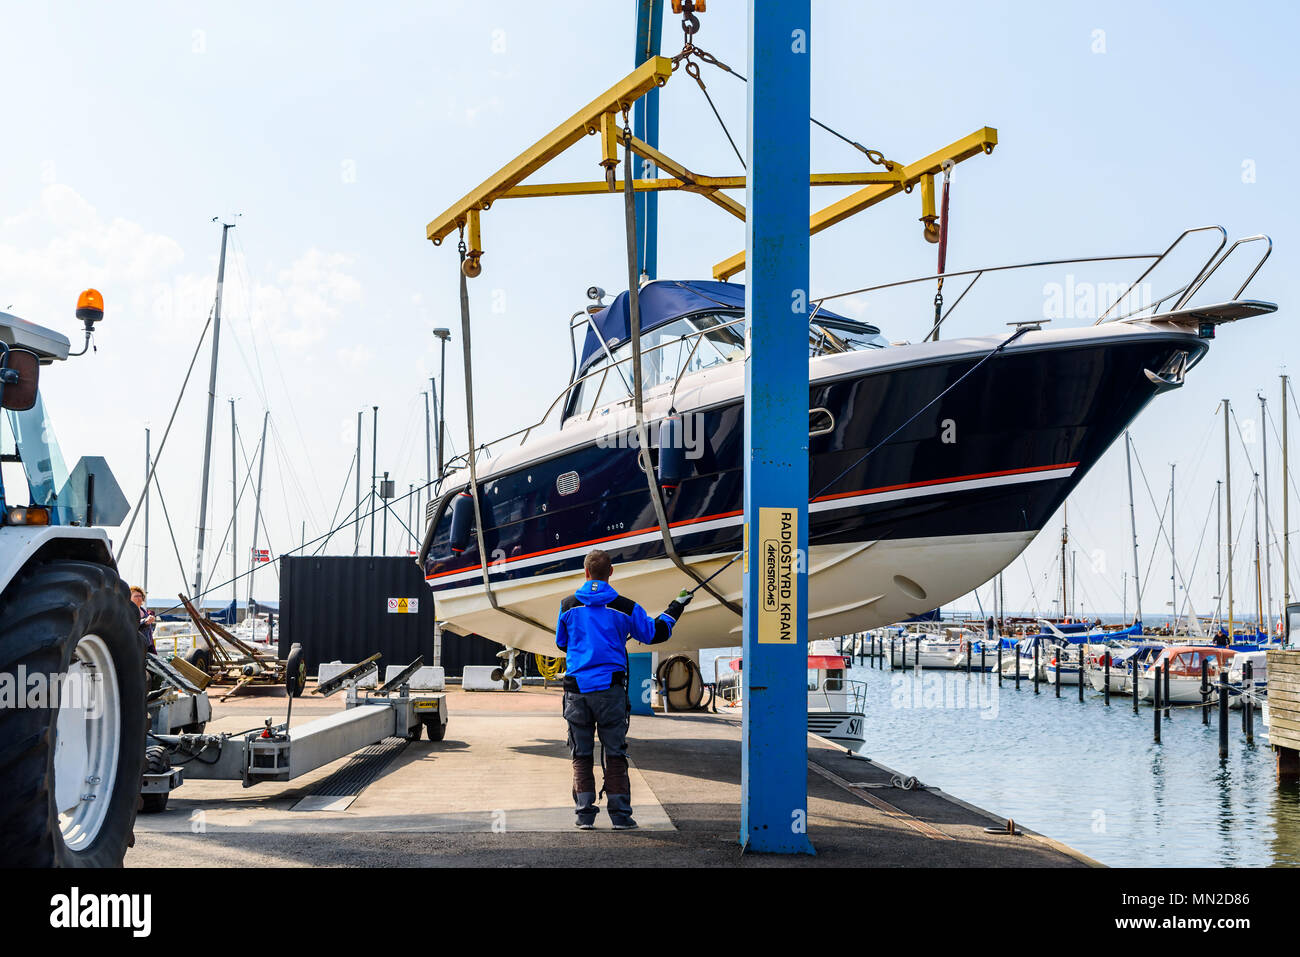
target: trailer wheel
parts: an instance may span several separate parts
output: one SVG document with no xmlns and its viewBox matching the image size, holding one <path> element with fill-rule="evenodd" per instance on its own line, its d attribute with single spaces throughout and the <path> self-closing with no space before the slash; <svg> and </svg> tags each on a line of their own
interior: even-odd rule
<svg viewBox="0 0 1300 957">
<path fill-rule="evenodd" d="M 195 647 L 185 656 L 185 660 L 206 674 L 211 674 L 212 654 L 210 649 L 202 647 Z"/>
<path fill-rule="evenodd" d="M 439 741 L 444 740 L 446 731 L 446 724 L 438 718 L 434 718 L 424 722 L 425 730 L 430 741 Z"/>
<path fill-rule="evenodd" d="M 145 765 L 144 772 L 156 774 L 165 772 L 170 768 L 170 763 L 166 749 L 160 746 L 153 746 L 146 749 Z M 159 813 L 165 810 L 169 799 L 169 792 L 153 792 L 141 794 L 142 804 L 140 810 L 146 813 Z"/>
<path fill-rule="evenodd" d="M 35 563 L 19 575 L 0 598 L 0 674 L 17 676 L 19 667 L 25 669 L 27 690 L 43 681 L 48 692 L 29 706 L 0 708 L 0 859 L 11 865 L 120 867 L 131 838 L 139 799 L 147 722 L 143 644 L 138 633 L 138 614 L 115 570 L 95 563 L 57 560 Z"/>
<path fill-rule="evenodd" d="M 422 722 L 415 725 L 408 732 L 410 741 L 416 741 L 420 740 L 424 726 Z"/>
</svg>

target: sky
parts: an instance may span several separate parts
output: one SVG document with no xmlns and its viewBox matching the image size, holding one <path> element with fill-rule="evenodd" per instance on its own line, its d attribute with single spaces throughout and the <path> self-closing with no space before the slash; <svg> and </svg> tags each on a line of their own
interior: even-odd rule
<svg viewBox="0 0 1300 957">
<path fill-rule="evenodd" d="M 424 396 L 440 359 L 431 329 L 447 325 L 447 416 L 452 449 L 465 449 L 455 244 L 434 247 L 423 236 L 427 221 L 633 67 L 632 0 L 571 7 L 503 1 L 472 3 L 4 4 L 4 145 L 0 155 L 0 308 L 63 331 L 79 345 L 76 294 L 95 285 L 107 301 L 95 352 L 46 370 L 42 386 L 65 456 L 105 455 L 133 503 L 143 487 L 145 428 L 156 452 L 213 300 L 221 222 L 232 222 L 223 309 L 205 581 L 227 582 L 233 556 L 216 548 L 232 517 L 231 398 L 238 426 L 237 479 L 244 484 L 269 409 L 263 508 L 273 554 L 315 538 L 352 509 L 357 412 L 364 411 L 363 485 L 370 486 L 371 407 L 379 406 L 376 460 L 403 492 L 424 478 Z M 1291 45 L 1300 17 L 1293 3 L 964 3 L 925 7 L 816 0 L 811 35 L 814 115 L 854 139 L 906 163 L 986 125 L 998 129 L 997 151 L 961 164 L 953 174 L 948 269 L 1078 256 L 1161 252 L 1184 227 L 1221 223 L 1232 238 L 1266 232 L 1276 245 L 1250 293 L 1281 304 L 1277 314 L 1226 327 L 1183 389 L 1162 397 L 1134 423 L 1138 540 L 1148 615 L 1168 611 L 1171 562 L 1158 525 L 1176 462 L 1174 539 L 1196 611 L 1211 612 L 1215 596 L 1214 490 L 1223 470 L 1221 398 L 1231 399 L 1245 442 L 1234 436 L 1234 516 L 1243 552 L 1252 542 L 1251 483 L 1269 439 L 1273 539 L 1281 540 L 1280 377 L 1293 357 L 1299 200 L 1287 164 L 1300 150 L 1292 114 L 1300 86 Z M 568 381 L 566 322 L 591 284 L 624 289 L 622 205 L 616 196 L 500 202 L 483 216 L 484 271 L 473 283 L 476 432 L 485 439 L 532 423 Z M 812 238 L 812 291 L 818 296 L 934 271 L 935 248 L 921 240 L 919 193 L 897 198 Z M 1115 445 L 1069 501 L 1079 611 L 1117 613 L 1133 593 L 1123 443 Z M 149 590 L 173 596 L 193 575 L 207 383 L 205 344 L 157 470 L 175 541 L 153 500 Z M 1133 279 L 1133 265 L 1041 269 L 981 282 L 943 334 L 990 334 L 1051 309 L 1051 289 Z M 700 278 L 744 244 L 743 224 L 693 195 L 661 199 L 660 277 Z M 699 90 L 679 75 L 662 92 L 661 147 L 697 172 L 738 174 L 738 163 Z M 1007 607 L 1049 610 L 1060 517 L 1003 576 Z M 878 323 L 892 341 L 923 337 L 931 288 L 909 297 L 839 299 L 837 309 Z M 698 45 L 746 73 L 746 4 L 717 0 L 702 17 Z M 745 142 L 744 85 L 706 67 L 705 81 L 735 139 Z M 598 140 L 586 138 L 534 180 L 599 179 Z M 862 155 L 814 129 L 813 168 L 820 171 L 861 170 Z M 143 529 L 135 529 L 121 559 L 128 579 L 143 577 Z M 252 535 L 251 491 L 244 490 L 237 534 L 242 567 Z M 388 551 L 405 551 L 406 502 L 396 504 Z M 1237 595 L 1254 595 L 1253 568 L 1236 562 Z M 256 594 L 276 597 L 275 569 L 258 572 Z M 666 16 L 664 53 L 681 48 L 676 18 Z M 330 540 L 328 552 L 352 552 L 351 529 Z M 810 200 L 818 208 L 845 192 L 821 187 Z M 1280 603 L 1280 545 L 1273 546 L 1274 588 Z M 1071 307 L 1056 325 L 1091 321 Z M 1268 396 L 1270 420 L 1261 420 L 1257 391 Z"/>
</svg>

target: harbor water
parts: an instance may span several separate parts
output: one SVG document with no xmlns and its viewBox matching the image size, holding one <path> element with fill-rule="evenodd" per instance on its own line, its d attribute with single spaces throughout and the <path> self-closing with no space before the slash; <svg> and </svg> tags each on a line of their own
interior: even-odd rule
<svg viewBox="0 0 1300 957">
<path fill-rule="evenodd" d="M 1162 727 L 1162 743 L 1155 744 L 1150 703 L 1143 703 L 1135 716 L 1130 696 L 1112 696 L 1110 707 L 1088 687 L 1080 704 L 1077 686 L 1063 686 L 1059 700 L 1052 685 L 1041 683 L 1036 697 L 1031 681 L 997 683 L 996 675 L 936 670 L 893 672 L 855 664 L 847 676 L 866 682 L 866 757 L 1064 843 L 1109 866 L 1190 867 L 1300 865 L 1300 793 L 1294 785 L 1279 787 L 1262 717 L 1256 714 L 1254 744 L 1247 746 L 1239 711 L 1230 711 L 1229 758 L 1219 761 L 1217 710 L 1211 710 L 1210 723 L 1203 726 L 1199 707 L 1176 707 Z M 706 675 L 712 678 L 712 651 L 702 655 Z"/>
</svg>

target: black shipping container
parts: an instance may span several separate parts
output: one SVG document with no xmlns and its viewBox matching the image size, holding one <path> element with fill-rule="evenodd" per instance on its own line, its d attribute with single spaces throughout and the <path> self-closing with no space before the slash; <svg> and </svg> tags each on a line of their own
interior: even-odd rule
<svg viewBox="0 0 1300 957">
<path fill-rule="evenodd" d="M 465 666 L 486 665 L 500 665 L 501 661 L 496 654 L 504 648 L 498 643 L 475 634 L 463 636 L 444 629 L 441 644 L 441 662 L 447 676 L 461 676 Z"/>
<path fill-rule="evenodd" d="M 417 563 L 408 557 L 297 557 L 283 556 L 280 561 L 279 656 L 284 659 L 293 643 L 301 644 L 310 675 L 316 675 L 319 663 L 337 661 L 354 664 L 377 652 L 382 652 L 381 667 L 409 664 L 419 654 L 431 665 L 434 661 L 435 612 L 433 596 Z M 417 599 L 416 612 L 409 612 L 409 599 Z M 489 642 L 480 642 L 484 647 L 493 648 Z"/>
</svg>

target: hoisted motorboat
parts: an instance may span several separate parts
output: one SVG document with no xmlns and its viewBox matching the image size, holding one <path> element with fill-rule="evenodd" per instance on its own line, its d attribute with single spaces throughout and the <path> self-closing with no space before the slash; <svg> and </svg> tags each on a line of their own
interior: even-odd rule
<svg viewBox="0 0 1300 957">
<path fill-rule="evenodd" d="M 1191 282 L 1131 315 L 1081 328 L 1020 327 L 1014 335 L 889 345 L 876 327 L 815 307 L 808 320 L 810 489 L 809 638 L 844 635 L 909 618 L 970 591 L 999 572 L 1025 548 L 1095 462 L 1153 397 L 1182 385 L 1184 374 L 1202 359 L 1218 324 L 1275 310 L 1275 305 L 1239 298 L 1221 305 L 1188 306 L 1189 299 L 1242 241 L 1220 256 L 1223 241 Z M 538 423 L 477 450 L 477 506 L 489 561 L 485 582 L 464 456 L 432 512 L 420 555 L 442 619 L 453 631 L 485 635 L 509 647 L 549 654 L 555 650 L 549 628 L 559 602 L 582 582 L 582 557 L 595 546 L 612 553 L 618 590 L 651 607 L 689 582 L 664 549 L 633 423 L 628 293 L 604 308 L 576 313 L 569 333 L 585 328 L 585 340 L 568 383 Z M 713 595 L 699 594 L 662 652 L 669 653 L 728 644 L 738 634 L 743 510 L 744 286 L 716 281 L 656 281 L 640 288 L 644 413 L 649 429 L 648 467 L 657 480 L 674 548 L 699 577 L 717 575 Z M 1195 231 L 1188 230 L 1144 274 Z"/>
<path fill-rule="evenodd" d="M 581 584 L 583 555 L 596 545 L 612 553 L 618 591 L 651 608 L 692 582 L 699 591 L 662 653 L 735 644 L 740 631 L 745 437 L 746 355 L 748 332 L 744 286 L 728 281 L 748 265 L 744 250 L 714 264 L 711 280 L 643 281 L 637 194 L 667 189 L 690 191 L 743 221 L 747 210 L 725 191 L 747 187 L 746 177 L 701 175 L 633 133 L 629 112 L 685 63 L 687 75 L 698 76 L 699 60 L 740 78 L 689 36 L 674 58 L 652 56 L 428 222 L 425 236 L 436 245 L 457 235 L 468 452 L 439 477 L 419 556 L 446 628 L 500 641 L 512 660 L 519 650 L 554 653 L 553 627 L 560 600 Z M 854 191 L 813 212 L 808 229 L 816 233 L 896 195 L 919 194 L 924 238 L 939 248 L 936 273 L 809 300 L 797 289 L 789 311 L 762 320 L 808 323 L 809 554 L 805 556 L 809 639 L 840 636 L 913 617 L 972 590 L 1020 554 L 1099 457 L 1154 396 L 1179 387 L 1221 324 L 1277 310 L 1274 304 L 1242 298 L 1272 246 L 1264 235 L 1228 243 L 1221 226 L 1186 230 L 1163 253 L 1052 261 L 954 271 L 946 270 L 949 178 L 955 165 L 995 151 L 998 131 L 986 126 L 909 164 L 836 133 L 873 167 L 809 176 L 809 187 L 852 186 Z M 568 333 L 584 332 L 568 382 L 536 423 L 485 446 L 475 438 L 469 280 L 483 273 L 483 218 L 505 198 L 622 195 L 629 288 L 606 307 L 598 287 L 588 290 L 599 306 L 572 313 Z M 1017 268 L 1142 260 L 1147 268 L 1089 328 L 1046 328 L 1042 319 L 1009 315 L 1014 333 L 939 340 L 941 326 L 984 274 Z M 835 313 L 835 301 L 916 283 L 935 284 L 933 324 L 922 342 L 891 345 L 874 325 Z M 1143 283 L 1187 237 L 1208 232 L 1219 242 L 1191 279 L 1154 301 Z M 602 180 L 558 183 L 524 181 L 589 134 L 597 144 Z M 1202 305 L 1196 298 L 1207 281 L 1243 244 L 1259 239 L 1267 248 L 1230 301 Z M 643 159 L 671 177 L 651 182 L 636 175 Z M 944 283 L 967 283 L 946 311 L 943 306 Z"/>
</svg>

